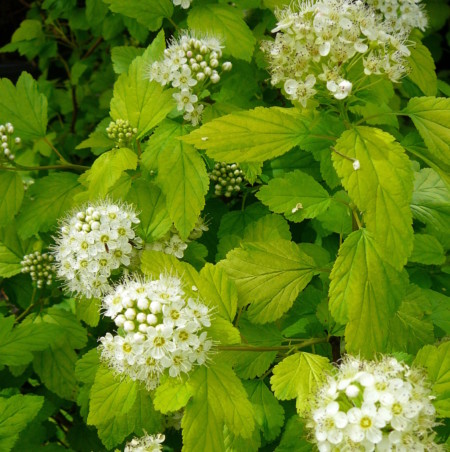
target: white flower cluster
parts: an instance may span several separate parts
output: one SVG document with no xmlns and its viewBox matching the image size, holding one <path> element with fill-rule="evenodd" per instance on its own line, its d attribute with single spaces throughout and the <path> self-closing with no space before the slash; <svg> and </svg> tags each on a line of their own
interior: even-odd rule
<svg viewBox="0 0 450 452">
<path fill-rule="evenodd" d="M 209 308 L 199 300 L 188 296 L 183 289 L 181 279 L 173 276 L 161 275 L 158 280 L 141 279 L 136 277 L 125 280 L 103 299 L 104 315 L 113 319 L 120 332 L 116 336 L 109 333 L 100 339 L 101 359 L 119 374 L 128 376 L 132 379 L 144 382 L 148 389 L 153 389 L 158 385 L 160 376 L 166 371 L 172 377 L 177 377 L 182 373 L 188 373 L 195 364 L 205 364 L 208 353 L 213 344 L 208 338 L 204 328 L 211 326 Z"/>
<path fill-rule="evenodd" d="M 57 275 L 65 281 L 69 291 L 83 295 L 88 298 L 100 297 L 110 288 L 109 279 L 113 271 L 122 266 L 127 267 L 135 252 L 132 246 L 139 247 L 143 241 L 135 235 L 134 226 L 140 222 L 132 207 L 124 203 L 119 204 L 106 201 L 99 201 L 72 213 L 68 217 L 61 221 L 59 236 L 55 239 L 54 254 L 57 264 Z"/>
<path fill-rule="evenodd" d="M 164 434 L 150 435 L 147 434 L 139 438 L 134 438 L 129 442 L 125 445 L 124 452 L 157 452 L 162 451 L 162 443 L 164 442 L 165 438 Z"/>
<path fill-rule="evenodd" d="M 131 127 L 128 120 L 119 119 L 115 121 L 111 121 L 109 125 L 106 129 L 109 138 L 115 141 L 117 147 L 124 147 L 128 146 L 133 138 L 138 132 L 137 128 Z"/>
<path fill-rule="evenodd" d="M 179 259 L 182 259 L 189 242 L 199 239 L 204 234 L 202 233 L 209 230 L 209 229 L 204 219 L 200 217 L 197 222 L 186 241 L 182 240 L 175 226 L 172 226 L 170 230 L 162 237 L 156 241 L 146 244 L 144 249 L 164 252 L 166 254 L 173 255 Z"/>
<path fill-rule="evenodd" d="M 14 134 L 14 127 L 10 122 L 5 124 L 0 124 L 0 139 L 1 145 L 3 152 L 3 157 L 11 161 L 15 159 L 15 155 L 12 152 L 12 148 L 16 145 L 21 144 L 21 138 L 17 137 L 13 139 L 12 135 Z"/>
<path fill-rule="evenodd" d="M 366 0 L 369 5 L 370 5 L 383 16 L 387 23 L 391 26 L 392 30 L 399 31 L 410 31 L 415 28 L 417 28 L 423 31 L 427 28 L 428 20 L 422 4 L 420 4 L 420 0 Z"/>
<path fill-rule="evenodd" d="M 198 95 L 202 92 L 209 83 L 217 84 L 220 80 L 219 66 L 223 72 L 231 70 L 232 64 L 228 61 L 221 64 L 222 52 L 222 47 L 219 40 L 213 37 L 199 39 L 187 33 L 183 33 L 178 40 L 173 40 L 169 47 L 164 51 L 165 58 L 161 61 L 154 62 L 149 69 L 149 78 L 159 83 L 163 86 L 169 85 L 178 90 L 173 96 L 177 103 L 177 109 L 184 112 L 184 119 L 191 122 L 194 126 L 199 124 L 204 107 L 199 101 Z"/>
<path fill-rule="evenodd" d="M 379 75 L 383 74 L 396 83 L 407 71 L 406 57 L 411 54 L 405 42 L 407 35 L 403 32 L 390 32 L 390 27 L 377 16 L 374 10 L 361 1 L 339 0 L 319 0 L 315 2 L 299 2 L 283 10 L 276 12 L 278 23 L 273 32 L 278 32 L 274 41 L 264 41 L 261 48 L 267 55 L 272 75 L 271 81 L 273 85 L 281 84 L 288 97 L 306 107 L 308 100 L 317 94 L 327 97 L 331 95 L 340 100 L 345 98 L 358 87 L 365 75 L 375 74 Z M 353 73 L 358 64 L 362 66 L 356 79 L 349 80 L 349 71 L 353 66 Z"/>
<path fill-rule="evenodd" d="M 52 284 L 56 269 L 54 263 L 54 256 L 48 253 L 42 253 L 39 251 L 34 251 L 36 252 L 24 256 L 21 262 L 22 267 L 21 272 L 24 273 L 30 273 L 32 281 L 36 283 L 36 287 L 40 289 L 45 285 L 49 286 Z"/>
<path fill-rule="evenodd" d="M 217 184 L 214 185 L 216 197 L 223 195 L 229 197 L 241 191 L 244 181 L 244 175 L 238 163 L 228 164 L 224 162 L 220 162 L 215 164 L 214 168 L 209 175 L 210 179 Z"/>
<path fill-rule="evenodd" d="M 175 6 L 181 6 L 181 8 L 186 9 L 187 9 L 190 7 L 191 3 L 192 0 L 173 0 L 174 7 Z"/>
<path fill-rule="evenodd" d="M 435 443 L 432 428 L 437 425 L 435 421 L 435 410 L 431 402 L 433 398 L 424 373 L 421 369 L 411 368 L 392 357 L 384 357 L 379 361 L 366 361 L 351 357 L 345 357 L 335 376 L 329 376 L 325 385 L 321 387 L 314 401 L 314 407 L 311 412 L 308 427 L 312 429 L 312 440 L 317 444 L 319 452 L 340 451 L 396 451 L 401 452 L 418 451 L 427 452 L 444 450 L 441 446 Z"/>
</svg>

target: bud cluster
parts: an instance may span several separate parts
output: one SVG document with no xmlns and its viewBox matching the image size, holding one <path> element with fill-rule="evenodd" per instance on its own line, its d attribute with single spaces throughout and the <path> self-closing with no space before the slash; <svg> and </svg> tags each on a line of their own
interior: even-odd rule
<svg viewBox="0 0 450 452">
<path fill-rule="evenodd" d="M 204 219 L 200 217 L 187 239 L 183 242 L 175 226 L 172 226 L 170 230 L 162 237 L 158 240 L 145 245 L 145 249 L 164 252 L 166 254 L 173 255 L 179 259 L 182 259 L 189 242 L 199 239 L 203 234 L 203 233 L 209 229 Z"/>
<path fill-rule="evenodd" d="M 128 120 L 117 119 L 116 121 L 111 121 L 109 125 L 106 129 L 109 138 L 115 141 L 117 147 L 125 147 L 129 145 L 134 137 L 137 133 L 137 128 L 131 127 Z"/>
<path fill-rule="evenodd" d="M 30 275 L 37 288 L 41 288 L 45 285 L 49 286 L 52 284 L 56 269 L 54 262 L 54 256 L 48 253 L 42 253 L 39 251 L 35 251 L 35 252 L 24 256 L 21 262 L 22 267 L 21 272 L 24 273 L 30 273 Z"/>
<path fill-rule="evenodd" d="M 278 23 L 276 28 L 272 31 L 277 33 L 274 41 L 263 41 L 262 50 L 266 53 L 272 76 L 271 81 L 273 85 L 281 85 L 288 98 L 306 107 L 308 100 L 318 94 L 325 97 L 332 96 L 341 101 L 358 88 L 365 76 L 373 74 L 384 76 L 397 83 L 408 71 L 406 58 L 411 54 L 405 41 L 409 33 L 402 31 L 393 31 L 391 26 L 376 15 L 375 10 L 361 1 L 339 0 L 319 0 L 315 2 L 299 2 L 276 12 Z M 361 65 L 361 71 L 356 70 Z"/>
<path fill-rule="evenodd" d="M 68 290 L 88 298 L 101 296 L 110 288 L 109 281 L 112 271 L 129 265 L 134 252 L 133 246 L 138 247 L 143 241 L 135 235 L 134 227 L 140 222 L 133 208 L 126 204 L 115 204 L 108 201 L 99 201 L 77 210 L 61 221 L 59 236 L 55 239 L 54 254 L 56 260 L 58 277 L 65 280 Z"/>
<path fill-rule="evenodd" d="M 15 146 L 21 144 L 21 139 L 18 137 L 13 138 L 12 136 L 14 133 L 14 127 L 10 122 L 5 124 L 0 124 L 0 139 L 2 150 L 2 154 L 1 156 L 11 161 L 15 159 L 15 156 L 12 151 Z"/>
<path fill-rule="evenodd" d="M 146 435 L 139 438 L 134 438 L 129 442 L 125 445 L 124 452 L 158 452 L 162 451 L 162 444 L 166 438 L 163 434 L 151 435 L 146 434 Z"/>
<path fill-rule="evenodd" d="M 335 375 L 329 376 L 326 383 L 319 390 L 313 402 L 313 407 L 309 416 L 308 426 L 311 430 L 311 440 L 315 442 L 320 452 L 336 450 L 367 451 L 444 451 L 443 447 L 434 442 L 435 434 L 432 429 L 436 424 L 430 385 L 422 369 L 411 368 L 392 357 L 384 357 L 377 361 L 368 361 L 346 356 Z"/>
<path fill-rule="evenodd" d="M 420 0 L 366 0 L 368 4 L 372 6 L 376 11 L 382 15 L 393 31 L 408 31 L 408 34 L 412 29 L 417 28 L 424 32 L 427 27 L 428 21 L 424 8 L 424 5 L 420 4 Z"/>
<path fill-rule="evenodd" d="M 169 85 L 178 90 L 173 96 L 177 103 L 177 109 L 184 112 L 184 119 L 191 122 L 194 126 L 199 124 L 204 107 L 199 101 L 198 95 L 202 92 L 207 84 L 211 83 L 216 84 L 221 80 L 219 70 L 226 71 L 231 70 L 232 66 L 230 62 L 221 63 L 222 53 L 222 47 L 219 40 L 213 37 L 199 39 L 187 33 L 183 33 L 178 40 L 173 40 L 169 46 L 164 52 L 164 59 L 153 63 L 149 70 L 149 79 L 157 82 L 163 86 Z"/>
<path fill-rule="evenodd" d="M 211 180 L 216 183 L 214 187 L 216 196 L 225 195 L 223 196 L 229 197 L 241 191 L 244 184 L 244 175 L 238 163 L 228 164 L 224 162 L 220 162 L 215 164 L 214 168 L 209 175 Z"/>
<path fill-rule="evenodd" d="M 208 339 L 205 328 L 210 326 L 210 310 L 200 299 L 189 296 L 183 289 L 181 279 L 173 276 L 161 275 L 158 280 L 133 277 L 125 280 L 103 299 L 104 315 L 113 319 L 120 332 L 116 335 L 108 334 L 100 339 L 101 359 L 119 374 L 128 376 L 132 379 L 144 382 L 148 389 L 153 389 L 158 385 L 160 376 L 165 373 L 174 378 L 183 373 L 189 373 L 195 364 L 203 365 L 206 361 L 208 352 L 214 343 Z"/>
</svg>

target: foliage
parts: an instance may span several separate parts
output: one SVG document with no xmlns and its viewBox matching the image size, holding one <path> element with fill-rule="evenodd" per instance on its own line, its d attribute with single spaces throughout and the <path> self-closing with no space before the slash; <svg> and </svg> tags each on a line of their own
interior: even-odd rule
<svg viewBox="0 0 450 452">
<path fill-rule="evenodd" d="M 342 18 L 340 33 L 359 42 L 340 60 L 335 38 L 326 39 L 326 26 L 316 20 L 313 41 L 302 36 L 294 51 L 286 31 L 298 32 L 280 10 L 290 2 L 267 0 L 227 2 L 220 0 L 103 0 L 69 1 L 37 0 L 27 4 L 26 17 L 0 53 L 16 52 L 33 63 L 35 74 L 22 73 L 16 82 L 0 78 L 0 388 L 0 450 L 132 450 L 133 444 L 156 441 L 166 451 L 312 451 L 306 419 L 313 408 L 316 393 L 346 353 L 368 361 L 389 353 L 409 365 L 425 368 L 434 395 L 433 404 L 442 423 L 428 440 L 449 445 L 450 387 L 449 318 L 450 180 L 450 110 L 448 72 L 441 71 L 443 30 L 450 10 L 443 2 L 425 1 L 429 27 L 406 22 L 390 23 L 391 48 L 372 35 L 351 34 L 347 16 Z M 171 364 L 159 369 L 153 386 L 137 373 L 160 357 L 139 355 L 163 325 L 171 334 L 183 330 L 192 342 L 176 351 L 186 364 L 177 371 L 174 350 L 164 350 Z M 157 303 L 136 299 L 115 312 L 115 292 L 134 281 L 154 291 L 158 280 L 169 284 Z M 83 259 L 89 267 L 92 285 L 101 279 L 102 290 L 80 290 Z M 126 238 L 120 241 L 120 225 L 111 208 L 121 209 L 127 224 Z M 102 273 L 99 261 L 114 254 L 121 261 Z M 196 327 L 170 316 L 169 308 L 190 318 Z M 139 367 L 127 354 L 128 342 L 139 360 Z M 90 233 L 86 259 L 82 231 Z M 386 26 L 381 16 L 367 28 Z M 378 65 L 382 50 L 387 54 L 382 71 Z M 310 1 L 302 7 L 311 21 Z M 105 231 L 116 237 L 111 241 L 101 239 Z M 317 0 L 322 5 L 347 0 Z M 77 275 L 70 285 L 61 277 Z M 364 8 L 351 6 L 360 15 Z"/>
</svg>

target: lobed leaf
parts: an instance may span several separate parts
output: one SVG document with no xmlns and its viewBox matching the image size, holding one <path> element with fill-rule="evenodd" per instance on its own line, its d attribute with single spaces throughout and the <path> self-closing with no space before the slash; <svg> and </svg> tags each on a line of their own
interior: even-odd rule
<svg viewBox="0 0 450 452">
<path fill-rule="evenodd" d="M 222 262 L 223 267 L 231 278 L 236 284 L 238 291 L 240 305 L 249 305 L 248 314 L 251 321 L 258 323 L 265 323 L 273 321 L 281 317 L 292 305 L 299 292 L 304 289 L 311 280 L 316 270 L 316 266 L 314 260 L 300 249 L 295 243 L 285 240 L 277 240 L 269 242 L 244 243 L 241 248 L 235 249 L 228 254 L 226 260 Z"/>
<path fill-rule="evenodd" d="M 284 109 L 277 107 L 266 108 L 258 107 L 252 110 L 235 112 L 212 120 L 183 138 L 185 142 L 195 145 L 199 149 L 205 149 L 208 155 L 217 161 L 236 162 L 261 162 L 282 155 L 301 142 L 308 132 L 307 119 L 300 111 L 293 109 Z"/>
<path fill-rule="evenodd" d="M 270 380 L 272 389 L 277 399 L 282 400 L 289 400 L 297 397 L 296 405 L 297 410 L 300 414 L 305 413 L 310 408 L 308 403 L 319 385 L 326 380 L 326 372 L 330 370 L 331 366 L 327 358 L 317 355 L 304 352 L 299 352 L 285 358 L 273 368 L 273 374 Z"/>
<path fill-rule="evenodd" d="M 331 280 L 329 291 L 329 305 L 331 313 L 337 322 L 343 324 L 347 323 L 345 332 L 346 344 L 348 352 L 370 357 L 376 352 L 384 351 L 386 347 L 388 336 L 386 325 L 397 311 L 403 298 L 406 285 L 405 277 L 380 256 L 379 248 L 371 235 L 368 231 L 361 229 L 350 234 L 340 248 L 330 276 Z"/>
<path fill-rule="evenodd" d="M 336 151 L 360 161 L 360 169 L 355 171 L 351 161 L 343 158 L 337 153 L 333 153 L 333 162 L 345 188 L 354 202 L 362 212 L 367 228 L 373 235 L 380 245 L 379 251 L 396 269 L 401 269 L 412 251 L 413 232 L 412 227 L 412 215 L 409 207 L 413 189 L 413 174 L 409 160 L 401 146 L 395 141 L 393 136 L 379 129 L 364 126 L 345 131 L 336 144 Z"/>
</svg>

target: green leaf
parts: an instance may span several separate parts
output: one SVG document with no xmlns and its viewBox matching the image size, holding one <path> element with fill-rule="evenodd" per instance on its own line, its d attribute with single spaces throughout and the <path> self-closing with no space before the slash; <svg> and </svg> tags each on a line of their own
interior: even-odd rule
<svg viewBox="0 0 450 452">
<path fill-rule="evenodd" d="M 236 162 L 251 162 L 267 160 L 282 155 L 301 142 L 308 131 L 306 116 L 296 109 L 284 109 L 277 107 L 265 108 L 261 106 L 249 111 L 241 111 L 217 118 L 207 123 L 182 139 L 186 142 L 194 145 L 199 149 L 206 149 L 208 155 L 217 161 Z"/>
<path fill-rule="evenodd" d="M 398 129 L 399 125 L 397 117 L 393 112 L 393 111 L 390 107 L 383 103 L 382 104 L 368 103 L 364 105 L 356 105 L 350 108 L 352 112 L 356 112 L 358 114 L 363 117 L 366 123 L 372 125 L 388 125 L 394 127 Z"/>
<path fill-rule="evenodd" d="M 144 53 L 145 49 L 143 48 L 128 46 L 117 46 L 111 48 L 111 57 L 113 65 L 114 73 L 119 74 L 126 73 L 131 63 L 136 57 L 140 56 Z"/>
<path fill-rule="evenodd" d="M 280 239 L 291 240 L 291 235 L 288 222 L 281 216 L 274 214 L 268 214 L 247 225 L 243 233 L 243 240 L 250 242 L 266 242 Z"/>
<path fill-rule="evenodd" d="M 64 331 L 67 336 L 67 339 L 71 347 L 75 349 L 82 349 L 87 343 L 87 331 L 82 326 L 72 312 L 61 309 L 57 307 L 53 307 L 48 309 L 46 314 L 43 316 L 43 320 L 48 323 L 60 326 Z"/>
<path fill-rule="evenodd" d="M 428 48 L 416 40 L 415 46 L 411 48 L 411 55 L 408 60 L 411 71 L 408 73 L 408 77 L 415 83 L 426 96 L 435 96 L 437 91 L 437 82 L 436 69 L 433 58 Z"/>
<path fill-rule="evenodd" d="M 225 424 L 223 433 L 224 437 L 224 443 L 226 452 L 238 452 L 242 451 L 251 452 L 259 452 L 261 445 L 261 435 L 259 429 L 254 429 L 252 434 L 250 438 L 243 438 L 234 434 L 230 431 Z"/>
<path fill-rule="evenodd" d="M 169 145 L 173 146 L 176 138 L 184 134 L 185 132 L 185 128 L 177 122 L 166 119 L 157 127 L 149 139 L 142 155 L 141 162 L 141 166 L 151 173 L 152 172 L 158 171 L 158 161 L 159 157 Z"/>
<path fill-rule="evenodd" d="M 174 379 L 172 378 L 168 378 L 162 381 L 155 391 L 154 405 L 156 409 L 165 414 L 180 410 L 185 407 L 188 402 L 193 395 L 194 394 L 190 386 L 187 382 L 185 378 Z"/>
<path fill-rule="evenodd" d="M 276 398 L 280 400 L 289 400 L 297 397 L 296 405 L 297 410 L 300 414 L 305 413 L 309 407 L 308 402 L 319 385 L 326 380 L 326 372 L 330 370 L 331 366 L 327 358 L 317 355 L 304 352 L 299 352 L 285 358 L 273 369 L 273 375 L 270 380 L 272 389 Z"/>
<path fill-rule="evenodd" d="M 119 13 L 127 17 L 130 17 L 135 19 L 150 30 L 155 31 L 161 27 L 163 19 L 171 17 L 173 12 L 173 3 L 169 0 L 147 0 L 143 2 L 139 0 L 129 0 L 125 3 L 121 0 L 104 0 L 104 2 L 108 4 L 110 10 L 115 13 Z"/>
<path fill-rule="evenodd" d="M 225 423 L 233 434 L 246 438 L 250 437 L 254 429 L 254 413 L 241 382 L 227 364 L 215 362 L 207 366 L 198 367 L 190 376 L 189 383 L 194 394 L 186 406 L 182 421 L 184 449 L 188 451 L 194 450 L 215 451 L 224 451 L 223 428 Z"/>
<path fill-rule="evenodd" d="M 431 305 L 428 299 L 426 292 L 414 285 L 410 285 L 407 293 L 399 309 L 392 318 L 389 323 L 388 332 L 389 330 L 389 343 L 388 350 L 395 352 L 403 351 L 412 354 L 416 354 L 419 349 L 425 344 L 434 342 L 434 334 L 433 325 L 427 317 L 431 310 Z"/>
<path fill-rule="evenodd" d="M 414 234 L 414 246 L 413 251 L 409 259 L 410 262 L 414 262 L 423 264 L 428 265 L 439 265 L 443 264 L 446 260 L 444 250 L 441 244 L 434 236 L 426 234 Z"/>
<path fill-rule="evenodd" d="M 193 147 L 180 141 L 176 141 L 166 148 L 159 158 L 158 173 L 158 183 L 166 197 L 166 205 L 171 219 L 178 231 L 182 239 L 186 239 L 193 228 L 205 204 L 205 196 L 209 187 L 209 179 L 203 159 Z"/>
<path fill-rule="evenodd" d="M 18 394 L 8 398 L 0 397 L 0 450 L 5 451 L 11 450 L 19 437 L 19 433 L 35 418 L 42 407 L 44 402 L 44 397 L 32 395 L 24 395 Z"/>
<path fill-rule="evenodd" d="M 245 305 L 250 304 L 248 311 L 249 319 L 256 323 L 265 323 L 273 321 L 281 317 L 292 305 L 299 292 L 304 289 L 311 280 L 315 272 L 315 264 L 313 259 L 301 250 L 295 243 L 283 239 L 265 243 L 244 243 L 242 248 L 233 250 L 227 255 L 227 259 L 222 262 L 223 267 L 237 286 L 240 304 Z"/>
<path fill-rule="evenodd" d="M 427 370 L 428 376 L 432 383 L 433 395 L 437 396 L 433 402 L 439 417 L 450 417 L 450 342 L 445 342 L 437 347 L 430 345 L 423 347 L 418 353 L 414 362 L 415 365 L 423 366 Z"/>
<path fill-rule="evenodd" d="M 47 388 L 59 396 L 64 399 L 75 401 L 77 388 L 75 374 L 75 364 L 77 360 L 77 355 L 73 349 L 68 339 L 64 338 L 63 340 L 50 344 L 49 348 L 36 354 L 33 363 L 33 368 Z"/>
<path fill-rule="evenodd" d="M 0 174 L 0 226 L 7 224 L 11 221 L 19 210 L 23 199 L 24 191 L 22 179 L 17 172 L 12 172 L 5 171 Z"/>
<path fill-rule="evenodd" d="M 141 262 L 141 269 L 143 273 L 155 279 L 159 278 L 160 274 L 165 274 L 167 273 L 175 275 L 181 278 L 184 284 L 183 289 L 184 291 L 192 296 L 196 296 L 199 294 L 191 288 L 197 284 L 198 276 L 197 271 L 189 264 L 181 261 L 174 256 L 159 252 L 160 251 L 144 250 L 140 256 Z"/>
<path fill-rule="evenodd" d="M 137 138 L 141 138 L 162 121 L 175 106 L 172 96 L 172 90 L 163 88 L 158 82 L 150 81 L 146 77 L 146 73 L 148 62 L 144 55 L 141 57 L 137 57 L 130 65 L 128 72 L 120 75 L 114 86 L 114 94 L 110 106 L 112 119 L 116 120 L 119 119 L 128 120 L 130 124 L 138 129 L 138 133 Z M 125 8 L 129 9 L 128 2 Z"/>
<path fill-rule="evenodd" d="M 94 383 L 91 390 L 90 397 L 89 415 L 87 421 L 88 425 L 99 425 L 116 416 L 128 413 L 131 409 L 136 399 L 137 393 L 137 384 L 129 379 L 122 379 L 116 376 L 110 369 L 100 366 L 97 372 Z"/>
<path fill-rule="evenodd" d="M 426 144 L 428 149 L 423 154 L 415 153 L 442 175 L 449 184 L 450 180 L 450 162 L 449 158 L 450 146 L 450 99 L 446 98 L 424 97 L 411 98 L 408 103 L 407 107 L 403 112 L 410 117 Z"/>
<path fill-rule="evenodd" d="M 385 350 L 388 334 L 386 326 L 399 307 L 403 298 L 406 282 L 401 274 L 380 256 L 377 245 L 367 230 L 361 229 L 350 234 L 341 246 L 330 276 L 331 280 L 329 291 L 331 313 L 337 322 L 343 324 L 347 323 L 345 337 L 348 352 L 370 357 L 376 352 Z"/>
<path fill-rule="evenodd" d="M 80 179 L 84 185 L 88 186 L 89 190 L 89 194 L 92 199 L 101 198 L 105 197 L 111 187 L 117 182 L 124 171 L 136 169 L 138 157 L 131 149 L 125 148 L 111 150 L 100 155 L 94 162 L 92 166 Z"/>
<path fill-rule="evenodd" d="M 236 313 L 238 296 L 236 287 L 232 281 L 227 276 L 225 272 L 222 268 L 207 263 L 200 272 L 200 277 L 198 280 L 196 285 L 198 289 L 200 298 L 202 298 L 209 306 L 214 308 L 221 317 L 232 322 Z"/>
<path fill-rule="evenodd" d="M 240 378 L 247 379 L 251 379 L 256 377 L 260 377 L 263 373 L 267 371 L 277 356 L 277 351 L 263 351 L 259 352 L 253 351 L 238 351 L 234 352 L 227 352 L 231 357 L 235 371 Z M 283 338 L 277 327 L 272 323 L 262 325 L 251 323 L 245 313 L 239 320 L 239 329 L 244 346 L 267 347 L 273 347 L 280 346 Z"/>
<path fill-rule="evenodd" d="M 413 217 L 430 226 L 434 229 L 443 232 L 450 230 L 450 191 L 437 172 L 430 168 L 425 168 L 415 174 L 415 181 L 413 194 L 411 202 L 411 208 Z"/>
<path fill-rule="evenodd" d="M 5 364 L 11 366 L 15 366 L 27 364 L 34 358 L 32 352 L 46 349 L 53 342 L 57 340 L 62 331 L 58 326 L 42 322 L 40 323 L 34 323 L 20 324 L 13 329 L 14 317 L 8 317 L 6 318 L 0 317 L 0 364 Z"/>
<path fill-rule="evenodd" d="M 308 434 L 305 423 L 298 415 L 294 415 L 287 421 L 285 429 L 279 445 L 275 450 L 275 452 L 311 452 L 313 449 L 313 444 L 306 439 Z"/>
<path fill-rule="evenodd" d="M 97 348 L 93 348 L 82 356 L 77 362 L 75 368 L 75 374 L 78 380 L 86 384 L 93 385 L 99 364 L 99 353 Z"/>
<path fill-rule="evenodd" d="M 325 229 L 339 234 L 346 235 L 352 232 L 352 213 L 349 205 L 350 199 L 345 191 L 339 191 L 335 193 L 331 199 L 330 205 L 327 211 L 317 216 L 317 219 Z"/>
<path fill-rule="evenodd" d="M 430 317 L 433 323 L 444 331 L 448 336 L 450 333 L 450 317 L 448 314 L 450 311 L 450 297 L 444 295 L 438 292 L 431 290 L 422 289 L 431 305 L 431 313 Z"/>
<path fill-rule="evenodd" d="M 380 251 L 389 262 L 398 269 L 402 268 L 411 252 L 413 236 L 410 202 L 413 188 L 413 174 L 409 160 L 401 146 L 394 141 L 394 137 L 378 129 L 367 127 L 357 127 L 345 132 L 337 142 L 336 147 L 337 151 L 360 161 L 360 169 L 355 171 L 351 161 L 343 158 L 337 153 L 333 153 L 333 162 L 338 174 L 342 179 L 343 184 L 350 196 L 362 212 L 367 228 L 381 245 Z"/>
<path fill-rule="evenodd" d="M 165 198 L 160 188 L 155 184 L 140 178 L 132 182 L 132 186 L 128 194 L 128 201 L 134 204 L 137 210 L 141 212 L 139 216 L 140 221 L 138 228 L 139 235 L 147 242 L 153 241 L 158 239 L 165 235 L 172 226 L 172 221 L 169 216 L 166 205 Z"/>
<path fill-rule="evenodd" d="M 82 190 L 75 174 L 69 173 L 53 173 L 38 180 L 27 190 L 28 196 L 23 203 L 22 209 L 17 219 L 18 225 L 18 231 L 21 237 L 26 238 L 35 234 L 39 231 L 48 231 L 56 225 L 58 219 L 62 217 L 64 213 L 72 207 L 74 196 Z"/>
<path fill-rule="evenodd" d="M 245 210 L 231 211 L 222 216 L 218 233 L 218 237 L 220 238 L 230 234 L 238 235 L 243 238 L 244 232 L 248 225 L 254 222 L 270 213 L 269 209 L 258 203 L 254 203 L 246 208 Z"/>
<path fill-rule="evenodd" d="M 330 194 L 313 178 L 300 170 L 296 170 L 281 177 L 272 179 L 268 185 L 262 187 L 257 194 L 257 198 L 266 205 L 273 211 L 277 213 L 283 213 L 288 220 L 296 222 L 300 222 L 307 218 L 313 218 L 327 210 L 330 204 Z"/>
<path fill-rule="evenodd" d="M 271 441 L 275 439 L 279 434 L 284 423 L 284 409 L 276 399 L 271 391 L 267 387 L 263 381 L 259 380 L 260 381 L 245 381 L 244 386 L 248 392 L 249 399 L 253 406 L 255 413 L 255 420 L 261 429 L 266 440 Z"/>
<path fill-rule="evenodd" d="M 91 298 L 88 299 L 83 297 L 79 297 L 76 301 L 75 307 L 77 319 L 84 321 L 88 325 L 94 327 L 98 325 L 100 317 L 100 309 L 101 303 L 99 299 Z"/>
<path fill-rule="evenodd" d="M 11 122 L 15 130 L 15 135 L 23 139 L 33 139 L 45 137 L 47 125 L 47 101 L 46 97 L 38 92 L 37 84 L 30 74 L 23 72 L 18 80 L 15 87 L 9 79 L 4 78 L 0 79 L 0 123 Z"/>
<path fill-rule="evenodd" d="M 29 241 L 21 241 L 17 234 L 17 227 L 15 222 L 10 222 L 10 224 L 0 229 L 0 276 L 7 278 L 15 275 L 21 272 L 22 267 L 21 262 L 25 255 L 32 251 L 32 247 Z"/>
<path fill-rule="evenodd" d="M 203 4 L 197 5 L 195 3 L 188 16 L 188 24 L 189 28 L 203 34 L 217 36 L 221 39 L 223 39 L 224 53 L 229 54 L 236 58 L 242 59 L 250 62 L 252 57 L 256 39 L 242 17 L 242 12 L 228 4 Z"/>
</svg>

